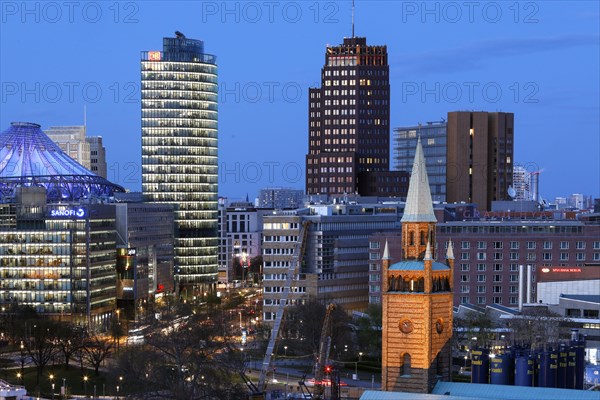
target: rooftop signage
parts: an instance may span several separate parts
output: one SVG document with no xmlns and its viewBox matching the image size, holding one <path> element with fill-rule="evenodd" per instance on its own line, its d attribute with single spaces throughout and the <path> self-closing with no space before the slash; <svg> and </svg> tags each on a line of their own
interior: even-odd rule
<svg viewBox="0 0 600 400">
<path fill-rule="evenodd" d="M 82 207 L 63 207 L 61 208 L 51 209 L 49 212 L 49 217 L 54 218 L 84 218 L 86 215 L 85 209 Z"/>
</svg>

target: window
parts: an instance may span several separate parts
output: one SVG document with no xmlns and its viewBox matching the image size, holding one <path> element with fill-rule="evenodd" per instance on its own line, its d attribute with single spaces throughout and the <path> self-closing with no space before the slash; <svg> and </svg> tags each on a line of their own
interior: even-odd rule
<svg viewBox="0 0 600 400">
<path fill-rule="evenodd" d="M 577 253 L 576 258 L 579 261 L 584 261 L 585 259 L 585 254 L 583 253 Z"/>
<path fill-rule="evenodd" d="M 485 293 L 486 291 L 486 286 L 480 285 L 478 286 L 477 287 L 477 293 Z"/>
<path fill-rule="evenodd" d="M 469 275 L 463 274 L 461 275 L 460 276 L 460 281 L 463 282 L 469 282 L 470 280 L 470 279 Z"/>
<path fill-rule="evenodd" d="M 379 271 L 380 269 L 380 265 L 376 263 L 370 263 L 369 266 L 369 270 L 372 271 Z"/>
<path fill-rule="evenodd" d="M 496 241 L 493 245 L 494 245 L 494 249 L 502 249 L 503 247 L 503 243 L 501 242 Z"/>
<path fill-rule="evenodd" d="M 370 242 L 370 249 L 379 249 L 380 247 L 380 243 L 378 242 Z"/>
<path fill-rule="evenodd" d="M 502 282 L 502 275 L 498 274 L 495 274 L 493 277 L 493 281 L 496 282 Z"/>
<path fill-rule="evenodd" d="M 486 243 L 487 242 L 479 241 L 477 245 L 477 248 L 480 249 L 486 249 L 487 245 L 486 247 Z"/>
<path fill-rule="evenodd" d="M 470 265 L 468 264 L 461 264 L 460 266 L 460 270 L 463 271 L 469 271 L 470 269 Z"/>
<path fill-rule="evenodd" d="M 469 249 L 470 247 L 470 242 L 466 241 L 462 241 L 461 244 L 461 249 Z"/>
<path fill-rule="evenodd" d="M 470 291 L 470 286 L 468 285 L 461 285 L 460 292 L 461 293 L 469 293 Z"/>
<path fill-rule="evenodd" d="M 465 304 L 469 303 L 469 297 L 467 296 L 461 296 L 460 298 L 460 302 L 461 304 Z"/>
<path fill-rule="evenodd" d="M 373 252 L 371 253 L 370 254 L 370 260 L 378 260 L 379 258 L 379 254 L 374 252 Z"/>
<path fill-rule="evenodd" d="M 493 286 L 493 292 L 496 293 L 502 293 L 502 286 L 498 285 L 494 285 L 496 286 Z"/>
<path fill-rule="evenodd" d="M 510 244 L 510 248 L 514 250 L 519 249 L 519 242 L 515 241 L 511 241 Z"/>
<path fill-rule="evenodd" d="M 501 264 L 494 264 L 494 271 L 502 271 L 503 269 L 503 265 Z"/>
<path fill-rule="evenodd" d="M 543 248 L 547 250 L 552 249 L 552 242 L 550 241 L 544 241 L 544 243 Z"/>
<path fill-rule="evenodd" d="M 494 254 L 494 260 L 502 260 L 503 258 L 502 253 L 497 252 L 495 253 Z"/>
<path fill-rule="evenodd" d="M 599 261 L 600 259 L 600 253 L 594 253 L 593 256 L 593 260 L 595 261 Z"/>
<path fill-rule="evenodd" d="M 461 255 L 461 260 L 469 260 L 469 253 L 467 252 L 462 252 Z"/>
<path fill-rule="evenodd" d="M 536 249 L 536 242 L 532 241 L 528 241 L 527 244 L 527 249 Z"/>
<path fill-rule="evenodd" d="M 502 304 L 502 298 L 498 296 L 496 296 L 493 298 L 493 302 L 496 304 Z"/>
<path fill-rule="evenodd" d="M 577 241 L 576 244 L 576 249 L 582 250 L 586 248 L 586 243 L 582 241 Z"/>
<path fill-rule="evenodd" d="M 510 271 L 513 272 L 518 271 L 518 264 L 510 264 Z"/>
<path fill-rule="evenodd" d="M 560 253 L 560 260 L 563 261 L 569 260 L 569 253 L 565 252 L 561 252 L 563 253 Z"/>
<path fill-rule="evenodd" d="M 569 249 L 569 243 L 565 241 L 561 241 L 560 244 L 560 248 L 561 250 L 568 249 Z"/>
<path fill-rule="evenodd" d="M 486 271 L 486 264 L 477 264 L 477 271 Z"/>
<path fill-rule="evenodd" d="M 407 353 L 405 353 L 403 357 L 402 374 L 402 376 L 410 376 L 411 374 L 411 356 Z"/>
<path fill-rule="evenodd" d="M 600 249 L 600 241 L 596 241 L 594 242 L 593 243 L 593 249 Z"/>
<path fill-rule="evenodd" d="M 374 293 L 379 292 L 380 286 L 378 285 L 370 285 L 369 288 L 369 292 Z"/>
<path fill-rule="evenodd" d="M 535 261 L 536 259 L 536 254 L 534 253 L 529 252 L 528 254 L 527 252 L 527 261 Z"/>
<path fill-rule="evenodd" d="M 518 252 L 511 252 L 510 255 L 510 260 L 511 260 L 515 261 L 519 259 L 519 255 Z"/>
<path fill-rule="evenodd" d="M 518 286 L 510 286 L 510 293 L 518 293 Z"/>
<path fill-rule="evenodd" d="M 478 296 L 477 299 L 477 303 L 480 304 L 484 304 L 486 303 L 485 298 L 484 296 Z"/>
<path fill-rule="evenodd" d="M 478 275 L 477 276 L 477 282 L 486 282 L 486 275 L 480 274 Z"/>
<path fill-rule="evenodd" d="M 484 252 L 478 252 L 477 255 L 477 260 L 486 260 L 486 253 Z"/>
<path fill-rule="evenodd" d="M 514 274 L 511 274 L 510 277 L 510 282 L 518 282 L 518 275 Z"/>
<path fill-rule="evenodd" d="M 543 255 L 543 260 L 552 260 L 552 253 L 548 252 L 544 252 Z"/>
</svg>

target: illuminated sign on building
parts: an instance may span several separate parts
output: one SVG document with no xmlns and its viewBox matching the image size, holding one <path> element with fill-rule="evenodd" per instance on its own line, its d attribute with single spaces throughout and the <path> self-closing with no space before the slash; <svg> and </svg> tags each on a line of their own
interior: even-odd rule
<svg viewBox="0 0 600 400">
<path fill-rule="evenodd" d="M 547 273 L 551 272 L 556 273 L 581 273 L 583 269 L 579 268 L 564 268 L 566 267 L 550 268 L 545 267 L 541 269 L 543 273 Z"/>
<path fill-rule="evenodd" d="M 153 61 L 160 61 L 161 59 L 161 52 L 159 51 L 149 51 L 148 54 L 148 60 Z"/>
<path fill-rule="evenodd" d="M 67 208 L 53 209 L 49 211 L 49 216 L 53 218 L 81 218 L 85 217 L 85 209 L 80 207 L 78 208 Z"/>
</svg>

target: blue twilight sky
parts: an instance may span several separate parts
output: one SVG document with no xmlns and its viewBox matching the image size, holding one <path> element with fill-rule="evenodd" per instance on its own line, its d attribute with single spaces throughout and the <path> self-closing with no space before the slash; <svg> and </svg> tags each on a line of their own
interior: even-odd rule
<svg viewBox="0 0 600 400">
<path fill-rule="evenodd" d="M 260 187 L 277 186 L 304 188 L 304 156 L 307 150 L 307 88 L 318 85 L 326 46 L 338 44 L 351 33 L 351 1 L 204 1 L 42 2 L 2 1 L 0 28 L 0 130 L 6 129 L 11 121 L 31 121 L 47 126 L 83 124 L 84 104 L 87 108 L 88 134 L 103 136 L 109 165 L 108 178 L 132 190 L 141 190 L 140 88 L 140 50 L 161 50 L 163 36 L 173 36 L 176 29 L 205 43 L 205 51 L 218 56 L 220 93 L 219 116 L 220 195 L 232 198 L 254 197 Z M 600 197 L 600 64 L 600 10 L 598 1 L 448 2 L 396 1 L 356 1 L 356 36 L 366 36 L 368 44 L 388 45 L 391 88 L 391 127 L 444 119 L 447 112 L 461 109 L 515 112 L 515 161 L 531 170 L 544 169 L 540 182 L 541 195 L 548 200 L 578 192 Z"/>
</svg>

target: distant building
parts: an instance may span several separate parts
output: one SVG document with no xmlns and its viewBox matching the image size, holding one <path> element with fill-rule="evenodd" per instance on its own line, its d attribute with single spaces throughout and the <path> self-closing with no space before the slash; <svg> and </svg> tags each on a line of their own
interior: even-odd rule
<svg viewBox="0 0 600 400">
<path fill-rule="evenodd" d="M 446 201 L 450 203 L 459 202 L 476 203 L 481 210 L 490 210 L 492 201 L 509 199 L 508 188 L 513 184 L 514 140 L 514 114 L 501 112 L 480 112 L 459 111 L 448 113 L 447 136 Z"/>
<path fill-rule="evenodd" d="M 228 283 L 236 279 L 249 278 L 248 271 L 251 259 L 261 255 L 261 247 L 263 223 L 263 215 L 272 214 L 273 210 L 254 207 L 251 203 L 243 202 L 236 202 L 228 204 L 225 198 L 220 198 L 219 203 L 219 256 L 218 260 L 219 270 L 219 283 Z M 243 269 L 242 276 L 236 276 L 236 270 L 233 266 L 235 259 Z"/>
<path fill-rule="evenodd" d="M 85 138 L 88 143 L 90 148 L 90 170 L 96 174 L 102 177 L 107 178 L 107 172 L 106 151 L 103 145 L 103 141 L 101 136 L 94 136 Z"/>
<path fill-rule="evenodd" d="M 90 145 L 86 137 L 86 126 L 57 126 L 55 127 L 51 127 L 45 130 L 46 135 L 51 139 L 70 157 L 89 170 L 91 170 L 91 160 Z M 93 171 L 96 174 L 106 178 L 106 176 Z"/>
<path fill-rule="evenodd" d="M 309 100 L 308 153 L 306 157 L 306 194 L 311 195 L 322 194 L 335 196 L 359 192 L 358 174 L 367 171 L 389 171 L 389 141 L 390 95 L 388 56 L 386 46 L 369 46 L 365 37 L 344 38 L 343 44 L 327 47 L 325 55 L 325 63 L 321 71 L 321 88 L 309 88 Z"/>
<path fill-rule="evenodd" d="M 568 201 L 568 206 L 574 209 L 579 210 L 584 210 L 586 207 L 586 196 L 582 194 L 577 193 L 569 196 Z"/>
<path fill-rule="evenodd" d="M 273 321 L 279 305 L 278 300 L 292 261 L 296 244 L 300 243 L 299 251 L 303 251 L 298 279 L 293 281 L 294 291 L 289 295 L 292 303 L 304 298 L 312 298 L 324 303 L 334 302 L 348 311 L 366 309 L 369 298 L 369 268 L 370 262 L 369 237 L 376 232 L 382 231 L 389 232 L 400 228 L 400 220 L 404 204 L 399 202 L 395 203 L 377 203 L 360 202 L 352 204 L 309 205 L 306 209 L 275 212 L 264 216 L 262 252 L 263 256 L 264 314 L 265 322 Z M 305 236 L 300 235 L 305 226 Z"/>
<path fill-rule="evenodd" d="M 446 163 L 447 123 L 444 121 L 428 122 L 422 125 L 394 128 L 394 137 L 393 141 L 394 153 L 394 170 L 407 172 L 411 171 L 414 159 L 416 146 L 418 137 L 421 137 L 421 141 L 425 158 L 427 171 L 429 178 L 430 188 L 433 201 L 442 202 L 446 200 Z"/>
<path fill-rule="evenodd" d="M 513 169 L 513 184 L 512 186 L 515 192 L 514 200 L 533 200 L 531 173 L 525 168 L 523 166 L 515 165 Z"/>
<path fill-rule="evenodd" d="M 258 207 L 263 208 L 285 209 L 290 208 L 297 208 L 301 207 L 303 203 L 304 193 L 302 189 L 280 188 L 265 188 L 260 190 L 259 195 Z"/>
</svg>

